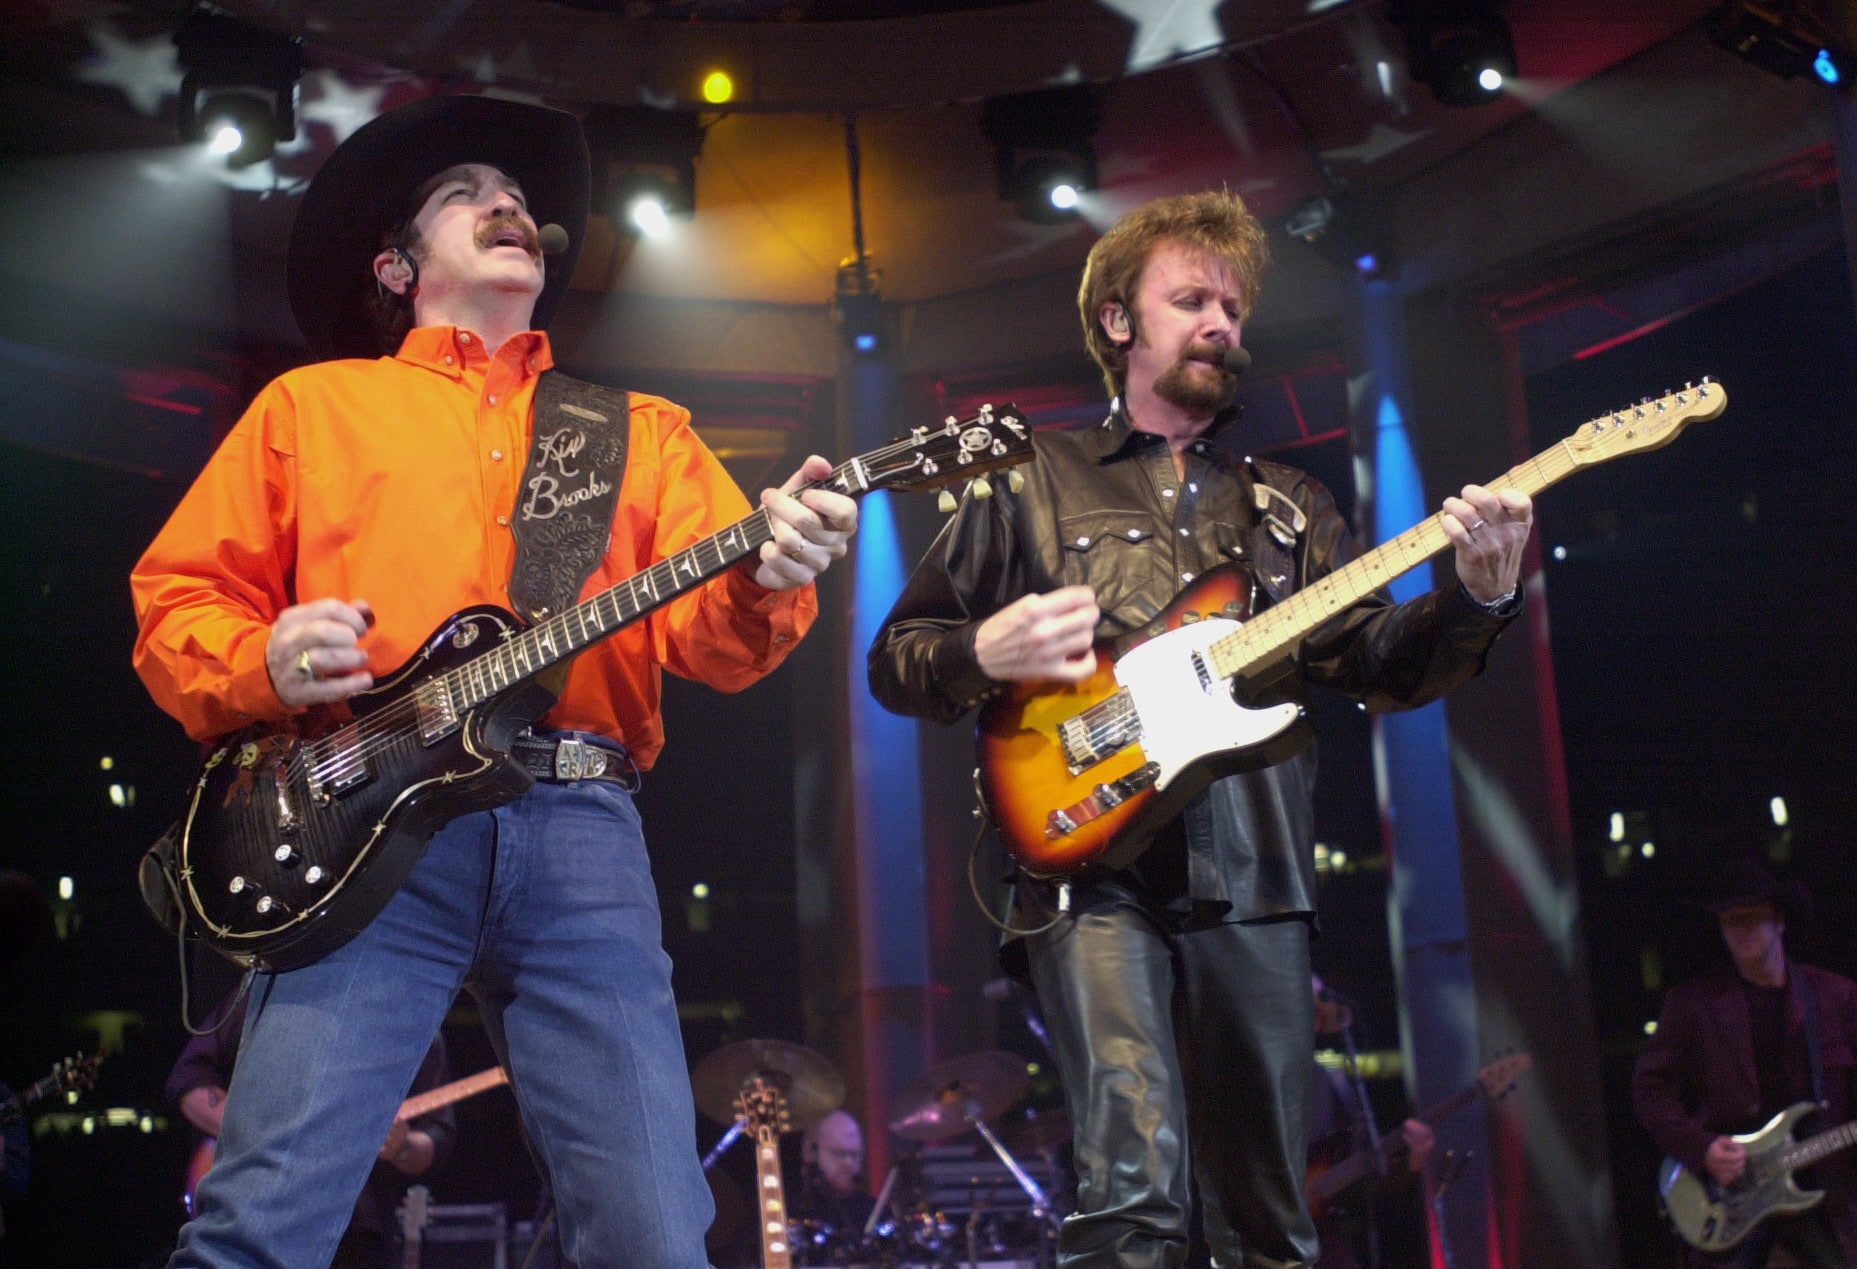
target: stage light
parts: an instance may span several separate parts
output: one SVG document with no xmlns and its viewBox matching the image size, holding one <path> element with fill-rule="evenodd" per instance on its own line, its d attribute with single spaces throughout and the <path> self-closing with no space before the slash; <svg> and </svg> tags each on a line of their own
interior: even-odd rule
<svg viewBox="0 0 1857 1269">
<path fill-rule="evenodd" d="M 663 198 L 655 193 L 646 192 L 638 194 L 631 198 L 627 206 L 626 221 L 647 237 L 660 238 L 668 234 L 670 227 L 670 217 Z"/>
<path fill-rule="evenodd" d="M 1025 219 L 1042 224 L 1059 224 L 1077 215 L 1082 195 L 1097 189 L 1097 162 L 1092 140 L 1100 119 L 1100 108 L 1093 90 L 1087 84 L 989 99 L 982 113 L 981 130 L 994 147 L 998 197 L 1015 204 Z"/>
<path fill-rule="evenodd" d="M 188 16 L 173 38 L 183 76 L 179 94 L 178 129 L 182 140 L 206 144 L 212 153 L 225 156 L 229 167 L 240 168 L 271 158 L 278 143 L 295 139 L 297 82 L 306 67 L 300 39 L 241 22 L 207 5 L 199 5 Z"/>
<path fill-rule="evenodd" d="M 1356 257 L 1355 265 L 1358 272 L 1364 276 L 1373 276 L 1378 270 L 1378 258 L 1369 252 Z"/>
<path fill-rule="evenodd" d="M 1336 209 L 1332 200 L 1324 195 L 1316 195 L 1303 200 L 1294 207 L 1286 218 L 1284 228 L 1290 236 L 1312 243 L 1325 234 L 1335 220 Z"/>
<path fill-rule="evenodd" d="M 59 877 L 58 886 L 58 895 L 61 900 L 68 901 L 74 897 L 74 879 L 69 875 Z"/>
<path fill-rule="evenodd" d="M 1820 49 L 1813 63 L 1813 69 L 1820 80 L 1828 85 L 1836 85 L 1841 82 L 1842 77 L 1837 63 L 1828 49 Z"/>
<path fill-rule="evenodd" d="M 1389 7 L 1388 15 L 1406 37 L 1410 74 L 1425 85 L 1442 105 L 1480 106 L 1499 97 L 1504 83 L 1518 74 L 1513 36 L 1508 24 L 1488 0 L 1404 0 Z"/>
<path fill-rule="evenodd" d="M 703 100 L 711 104 L 723 104 L 729 102 L 734 94 L 734 86 L 732 78 L 724 71 L 718 70 L 710 73 L 703 82 L 702 89 Z"/>
<path fill-rule="evenodd" d="M 871 355 L 880 351 L 885 343 L 887 319 L 880 292 L 881 273 L 854 255 L 840 263 L 834 299 L 834 314 L 845 344 L 860 355 Z"/>
<path fill-rule="evenodd" d="M 1801 5 L 1777 9 L 1749 0 L 1732 0 L 1715 14 L 1708 34 L 1720 46 L 1782 78 L 1791 79 L 1813 70 L 1835 33 L 1819 28 Z"/>
<path fill-rule="evenodd" d="M 692 893 L 693 897 L 700 900 L 707 899 L 710 895 L 710 887 L 705 882 L 697 882 L 692 887 Z"/>
<path fill-rule="evenodd" d="M 601 106 L 589 112 L 584 124 L 593 162 L 595 206 L 605 208 L 617 228 L 655 238 L 669 234 L 677 221 L 694 215 L 696 200 L 695 162 L 703 143 L 705 133 L 694 114 L 640 107 Z"/>
<path fill-rule="evenodd" d="M 1773 823 L 1779 827 L 1785 827 L 1789 821 L 1789 813 L 1787 805 L 1783 797 L 1776 796 L 1771 799 L 1770 806 L 1770 812 Z"/>
</svg>

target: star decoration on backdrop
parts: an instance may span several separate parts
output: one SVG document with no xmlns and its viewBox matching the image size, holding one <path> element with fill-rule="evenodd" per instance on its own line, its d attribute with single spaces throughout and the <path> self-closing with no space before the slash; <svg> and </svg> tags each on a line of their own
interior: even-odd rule
<svg viewBox="0 0 1857 1269">
<path fill-rule="evenodd" d="M 335 71 L 324 68 L 316 71 L 304 81 L 306 87 L 313 85 L 316 91 L 314 98 L 306 94 L 298 112 L 301 123 L 321 123 L 330 129 L 337 145 L 379 114 L 385 89 L 379 85 L 352 89 Z"/>
<path fill-rule="evenodd" d="M 1373 163 L 1420 139 L 1424 133 L 1405 133 L 1375 121 L 1365 138 L 1351 146 L 1325 150 L 1321 153 L 1324 159 Z"/>
<path fill-rule="evenodd" d="M 90 24 L 88 33 L 94 52 L 86 56 L 76 72 L 78 80 L 120 90 L 137 112 L 150 117 L 158 116 L 167 97 L 177 96 L 182 79 L 172 35 L 163 33 L 140 40 L 127 39 L 110 21 L 100 19 Z"/>
<path fill-rule="evenodd" d="M 1226 40 L 1215 15 L 1225 0 L 1098 0 L 1101 4 L 1127 18 L 1136 25 L 1136 30 L 1125 69 L 1127 73 L 1137 73 L 1179 58 L 1221 47 Z"/>
</svg>

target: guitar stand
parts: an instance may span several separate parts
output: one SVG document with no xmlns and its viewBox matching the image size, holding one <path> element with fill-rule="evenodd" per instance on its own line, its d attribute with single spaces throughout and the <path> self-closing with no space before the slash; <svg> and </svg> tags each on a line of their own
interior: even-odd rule
<svg viewBox="0 0 1857 1269">
<path fill-rule="evenodd" d="M 1055 1224 L 1057 1219 L 1043 1190 L 1018 1162 L 998 1137 L 979 1116 L 979 1107 L 970 1101 L 966 1107 L 966 1117 L 999 1158 L 1032 1202 L 1032 1213 L 1042 1227 Z"/>
<path fill-rule="evenodd" d="M 706 1173 L 711 1170 L 720 1158 L 746 1131 L 746 1120 L 738 1117 L 701 1162 L 701 1168 Z"/>
</svg>

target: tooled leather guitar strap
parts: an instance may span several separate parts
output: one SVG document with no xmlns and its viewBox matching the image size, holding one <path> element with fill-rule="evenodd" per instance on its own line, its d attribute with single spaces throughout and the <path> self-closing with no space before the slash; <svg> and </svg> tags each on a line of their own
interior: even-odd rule
<svg viewBox="0 0 1857 1269">
<path fill-rule="evenodd" d="M 570 607 L 606 552 L 626 467 L 629 437 L 630 395 L 550 370 L 539 376 L 533 406 L 531 447 L 511 524 L 517 546 L 508 590 L 511 603 L 525 620 L 536 622 Z"/>
</svg>

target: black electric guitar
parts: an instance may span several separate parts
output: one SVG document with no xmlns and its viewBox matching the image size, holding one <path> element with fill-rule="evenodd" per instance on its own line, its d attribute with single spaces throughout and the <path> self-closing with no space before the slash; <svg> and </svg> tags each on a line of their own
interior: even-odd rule
<svg viewBox="0 0 1857 1269">
<path fill-rule="evenodd" d="M 1297 701 L 1252 700 L 1251 688 L 1272 678 L 1308 634 L 1353 605 L 1451 546 L 1437 514 L 1253 616 L 1248 574 L 1229 564 L 1203 574 L 1146 627 L 1118 640 L 1098 643 L 1093 677 L 1077 684 L 1018 683 L 984 709 L 978 723 L 979 781 L 988 814 L 1018 866 L 1034 876 L 1060 877 L 1091 867 L 1107 871 L 1125 868 L 1138 858 L 1155 832 L 1218 776 L 1278 762 L 1308 742 L 1305 713 Z M 1670 444 L 1688 423 L 1715 418 L 1727 405 L 1722 386 L 1707 381 L 1587 422 L 1567 438 L 1488 484 L 1536 495 L 1581 468 Z"/>
<path fill-rule="evenodd" d="M 735 1108 L 755 1149 L 757 1204 L 760 1219 L 761 1269 L 792 1269 L 792 1251 L 779 1150 L 779 1136 L 790 1127 L 789 1110 L 781 1089 L 757 1073 L 745 1081 L 735 1100 Z"/>
<path fill-rule="evenodd" d="M 176 830 L 176 888 L 192 933 L 240 964 L 277 972 L 309 964 L 351 940 L 388 903 L 441 825 L 462 814 L 508 803 L 531 789 L 535 778 L 508 754 L 513 739 L 557 700 L 542 676 L 585 648 L 708 581 L 758 551 L 774 535 L 765 509 L 594 596 L 529 627 L 508 611 L 486 605 L 462 610 L 441 624 L 412 658 L 336 711 L 312 711 L 305 727 L 265 726 L 229 735 L 212 749 Z M 838 466 L 828 478 L 808 486 L 856 497 L 877 490 L 920 490 L 971 480 L 976 496 L 991 492 L 982 473 L 1028 461 L 1032 452 L 1030 430 L 1013 407 L 985 407 L 973 417 L 923 429 Z"/>
<path fill-rule="evenodd" d="M 0 1102 L 0 1125 L 15 1122 L 40 1101 L 51 1095 L 81 1091 L 94 1087 L 102 1055 L 86 1056 L 81 1053 L 54 1064 L 49 1074 L 13 1096 Z"/>
</svg>

